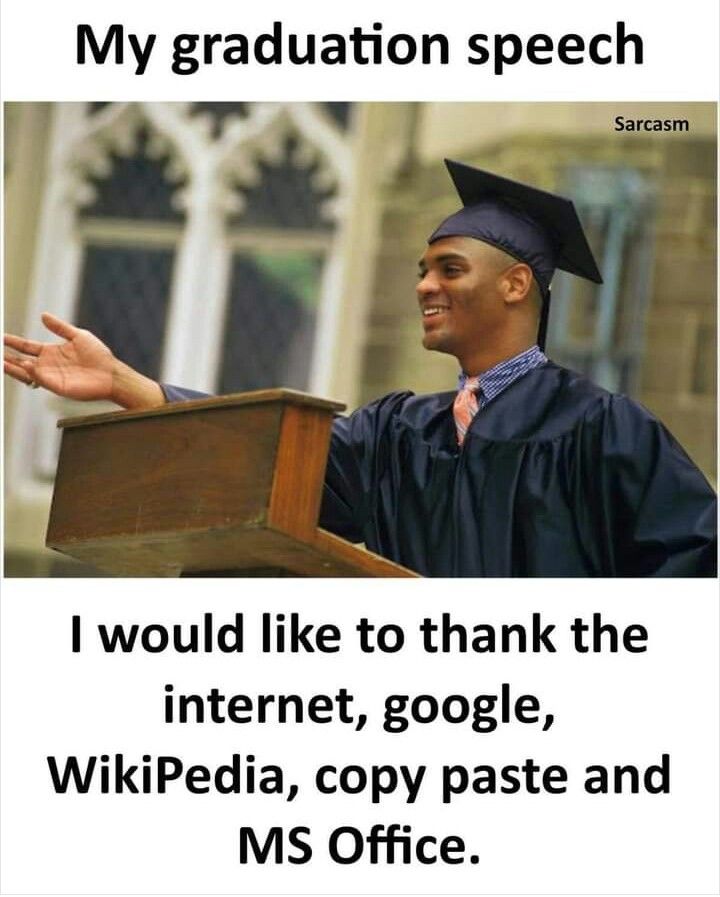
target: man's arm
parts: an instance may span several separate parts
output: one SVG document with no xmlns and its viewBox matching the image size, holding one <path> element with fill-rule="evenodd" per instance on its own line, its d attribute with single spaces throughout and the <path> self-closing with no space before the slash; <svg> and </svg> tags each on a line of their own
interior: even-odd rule
<svg viewBox="0 0 720 897">
<path fill-rule="evenodd" d="M 325 484 L 320 516 L 320 526 L 352 542 L 378 542 L 376 508 L 378 488 L 390 464 L 393 422 L 412 392 L 394 392 L 362 407 L 348 417 L 337 416 L 334 421 L 325 477 Z"/>
<path fill-rule="evenodd" d="M 104 343 L 88 331 L 74 326 L 49 313 L 43 313 L 42 320 L 46 328 L 64 341 L 57 343 L 46 343 L 8 334 L 4 338 L 5 345 L 10 351 L 5 351 L 4 372 L 23 384 L 41 386 L 62 397 L 84 401 L 98 400 L 111 401 L 126 409 L 139 410 L 162 406 L 165 402 L 165 397 L 159 384 L 120 361 Z"/>
<path fill-rule="evenodd" d="M 717 507 L 714 493 L 704 476 L 665 427 L 641 406 L 623 397 L 615 397 L 604 431 L 604 469 L 598 479 L 602 484 L 608 516 L 612 522 L 618 575 L 676 577 L 715 576 L 717 571 Z"/>
<path fill-rule="evenodd" d="M 160 386 L 166 402 L 176 402 L 196 399 L 207 398 L 208 394 L 206 393 L 167 384 L 160 384 Z"/>
</svg>

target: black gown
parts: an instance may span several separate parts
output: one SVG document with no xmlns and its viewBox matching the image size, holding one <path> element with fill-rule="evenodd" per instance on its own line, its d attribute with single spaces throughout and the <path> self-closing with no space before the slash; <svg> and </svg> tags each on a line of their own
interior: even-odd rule
<svg viewBox="0 0 720 897">
<path fill-rule="evenodd" d="M 549 362 L 519 378 L 475 417 L 461 449 L 456 444 L 452 407 L 455 392 L 416 397 L 410 392 L 393 393 L 334 423 L 320 525 L 427 576 L 713 576 L 716 564 L 716 499 L 706 480 L 667 430 L 645 409 L 626 397 L 610 394 L 578 375 Z"/>
<path fill-rule="evenodd" d="M 716 497 L 706 480 L 667 430 L 646 409 L 626 397 L 608 393 L 585 378 L 550 362 L 523 375 L 483 408 L 473 420 L 462 448 L 457 447 L 452 410 L 455 391 L 418 397 L 409 392 L 394 392 L 334 422 L 319 525 L 353 542 L 364 542 L 369 549 L 427 576 L 509 577 L 644 576 L 712 576 L 716 569 Z M 165 388 L 170 399 L 189 395 Z"/>
</svg>

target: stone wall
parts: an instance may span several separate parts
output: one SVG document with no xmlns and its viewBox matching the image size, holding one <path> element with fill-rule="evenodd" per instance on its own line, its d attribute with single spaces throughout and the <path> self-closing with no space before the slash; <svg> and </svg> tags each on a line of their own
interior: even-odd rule
<svg viewBox="0 0 720 897">
<path fill-rule="evenodd" d="M 663 156 L 659 172 L 661 188 L 651 307 L 648 314 L 646 348 L 643 363 L 640 399 L 664 421 L 709 477 L 716 479 L 716 410 L 717 334 L 716 258 L 717 236 L 715 181 L 716 149 L 714 141 L 707 140 L 687 145 L 669 147 Z"/>
</svg>

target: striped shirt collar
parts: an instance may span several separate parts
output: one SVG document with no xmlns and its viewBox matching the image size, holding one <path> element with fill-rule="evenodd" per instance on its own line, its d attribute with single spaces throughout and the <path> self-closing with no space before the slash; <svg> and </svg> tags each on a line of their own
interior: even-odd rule
<svg viewBox="0 0 720 897">
<path fill-rule="evenodd" d="M 481 408 L 496 397 L 517 379 L 534 368 L 547 362 L 547 358 L 536 344 L 518 355 L 501 362 L 479 376 L 480 389 L 478 395 L 479 404 Z M 462 372 L 459 377 L 458 389 L 463 389 L 469 376 Z"/>
</svg>

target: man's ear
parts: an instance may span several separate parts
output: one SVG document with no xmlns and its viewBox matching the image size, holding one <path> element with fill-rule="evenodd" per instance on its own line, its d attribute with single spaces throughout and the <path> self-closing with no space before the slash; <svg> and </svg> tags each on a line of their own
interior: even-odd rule
<svg viewBox="0 0 720 897">
<path fill-rule="evenodd" d="M 525 263 L 519 262 L 512 265 L 503 272 L 501 276 L 502 280 L 503 299 L 506 303 L 513 304 L 524 301 L 532 291 L 533 283 L 533 274 L 531 268 Z"/>
</svg>

